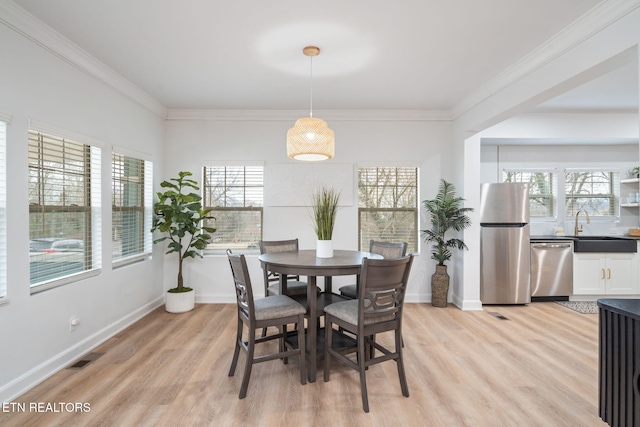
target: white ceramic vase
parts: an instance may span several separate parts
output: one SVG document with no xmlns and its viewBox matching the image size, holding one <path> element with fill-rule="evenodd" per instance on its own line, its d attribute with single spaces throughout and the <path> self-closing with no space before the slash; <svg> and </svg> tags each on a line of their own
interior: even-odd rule
<svg viewBox="0 0 640 427">
<path fill-rule="evenodd" d="M 333 258 L 333 247 L 332 240 L 317 240 L 316 256 L 320 258 Z"/>
<path fill-rule="evenodd" d="M 166 292 L 165 303 L 165 311 L 172 313 L 181 313 L 190 311 L 194 309 L 195 305 L 195 290 L 192 290 L 188 292 L 174 293 Z"/>
</svg>

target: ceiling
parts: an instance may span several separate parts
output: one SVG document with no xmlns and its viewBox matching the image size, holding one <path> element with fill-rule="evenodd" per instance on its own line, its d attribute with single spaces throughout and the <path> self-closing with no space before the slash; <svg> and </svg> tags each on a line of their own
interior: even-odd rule
<svg viewBox="0 0 640 427">
<path fill-rule="evenodd" d="M 585 14 L 602 0 L 406 0 L 361 2 L 340 0 L 315 1 L 285 0 L 270 1 L 234 0 L 183 1 L 179 0 L 13 0 L 19 5 L 170 109 L 267 110 L 307 109 L 310 101 L 310 59 L 301 53 L 305 45 L 318 45 L 322 53 L 313 60 L 313 108 L 324 110 L 450 110 L 475 91 Z M 609 104 L 637 102 L 637 74 L 628 71 L 636 88 L 635 99 L 601 100 Z M 609 81 L 619 87 L 624 83 L 619 76 Z"/>
<path fill-rule="evenodd" d="M 598 111 L 617 112 L 638 111 L 639 102 L 638 73 L 637 57 L 634 61 L 620 67 L 604 75 L 539 105 L 533 111 L 542 112 L 589 112 Z"/>
</svg>

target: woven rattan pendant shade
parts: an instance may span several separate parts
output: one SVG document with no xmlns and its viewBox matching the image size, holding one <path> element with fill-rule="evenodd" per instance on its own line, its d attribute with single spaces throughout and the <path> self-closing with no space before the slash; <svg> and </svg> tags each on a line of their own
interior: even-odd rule
<svg viewBox="0 0 640 427">
<path fill-rule="evenodd" d="M 334 132 L 330 129 L 325 121 L 318 118 L 309 117 L 298 119 L 295 124 L 287 133 L 287 153 L 288 157 L 296 160 L 309 161 L 318 161 L 330 159 L 334 156 Z"/>
<path fill-rule="evenodd" d="M 311 88 L 311 104 L 310 117 L 298 119 L 295 124 L 287 133 L 287 156 L 292 159 L 304 161 L 319 161 L 331 159 L 334 155 L 334 145 L 335 139 L 333 130 L 330 129 L 325 121 L 318 118 L 314 118 L 312 112 L 313 100 Z M 303 53 L 307 56 L 313 57 L 319 55 L 320 49 L 314 46 L 308 46 L 303 49 Z M 312 64 L 311 66 L 311 75 L 312 73 Z"/>
</svg>

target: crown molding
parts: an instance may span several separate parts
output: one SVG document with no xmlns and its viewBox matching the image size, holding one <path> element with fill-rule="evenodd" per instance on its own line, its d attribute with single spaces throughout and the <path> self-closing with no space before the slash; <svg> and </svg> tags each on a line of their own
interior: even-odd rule
<svg viewBox="0 0 640 427">
<path fill-rule="evenodd" d="M 302 117 L 308 117 L 308 110 L 222 110 L 200 109 L 168 109 L 167 114 L 167 120 L 188 120 L 221 121 L 294 121 Z M 440 110 L 314 110 L 314 116 L 329 121 L 451 121 L 449 111 Z"/>
<path fill-rule="evenodd" d="M 473 107 L 503 89 L 554 60 L 571 49 L 640 7 L 640 0 L 606 0 L 593 8 L 569 26 L 498 75 L 463 99 L 451 108 L 450 113 L 452 119 L 456 119 Z"/>
<path fill-rule="evenodd" d="M 162 118 L 166 117 L 166 108 L 151 96 L 79 47 L 75 44 L 11 1 L 7 0 L 0 0 L 0 21 L 18 33 L 75 67 L 100 81 L 121 94 L 129 98 Z"/>
<path fill-rule="evenodd" d="M 638 110 L 630 108 L 626 109 L 608 109 L 586 108 L 564 108 L 558 107 L 548 108 L 536 107 L 527 112 L 527 114 L 545 114 L 556 115 L 560 114 L 585 115 L 629 115 L 638 116 Z"/>
</svg>

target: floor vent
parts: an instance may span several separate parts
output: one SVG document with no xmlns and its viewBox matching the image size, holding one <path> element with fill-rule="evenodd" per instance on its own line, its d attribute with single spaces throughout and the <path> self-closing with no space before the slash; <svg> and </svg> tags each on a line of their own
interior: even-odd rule
<svg viewBox="0 0 640 427">
<path fill-rule="evenodd" d="M 82 369 L 92 362 L 96 360 L 104 354 L 105 353 L 90 353 L 86 355 L 85 355 L 79 360 L 74 363 L 67 368 L 67 369 L 71 369 L 78 370 Z"/>
<path fill-rule="evenodd" d="M 507 317 L 497 312 L 490 312 L 488 313 L 495 317 L 501 320 L 510 320 Z"/>
</svg>

